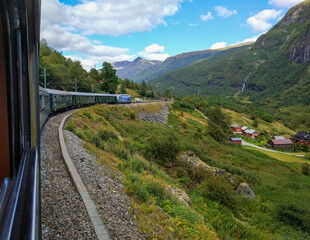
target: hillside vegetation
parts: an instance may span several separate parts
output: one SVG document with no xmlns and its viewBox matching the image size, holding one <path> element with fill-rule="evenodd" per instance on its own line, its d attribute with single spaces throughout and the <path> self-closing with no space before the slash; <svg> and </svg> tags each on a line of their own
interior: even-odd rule
<svg viewBox="0 0 310 240">
<path fill-rule="evenodd" d="M 136 106 L 115 106 L 99 105 L 79 110 L 71 116 L 65 127 L 85 141 L 84 146 L 98 157 L 98 162 L 102 165 L 122 174 L 126 193 L 132 198 L 132 210 L 136 216 L 136 220 L 140 231 L 146 232 L 150 239 L 284 239 L 310 239 L 310 177 L 302 173 L 300 164 L 282 162 L 256 151 L 229 144 L 216 142 L 209 134 L 211 124 L 198 112 L 192 109 L 188 101 L 180 101 L 171 106 L 167 124 L 162 124 L 140 121 L 137 116 L 142 112 L 155 113 L 164 107 L 163 103 L 152 104 L 141 107 Z M 256 199 L 252 200 L 238 195 L 235 190 L 242 181 L 248 183 L 256 194 Z M 196 165 L 186 159 L 193 157 L 201 164 Z M 176 196 L 173 189 L 179 189 L 183 198 Z M 206 113 L 210 119 L 213 110 L 212 106 Z M 216 169 L 217 174 L 209 169 Z"/>
<path fill-rule="evenodd" d="M 237 95 L 245 97 L 249 96 L 250 101 L 260 106 L 265 106 L 275 109 L 281 108 L 284 112 L 290 109 L 287 107 L 298 105 L 309 109 L 310 101 L 310 81 L 309 48 L 310 39 L 309 35 L 310 21 L 310 1 L 308 0 L 290 9 L 284 17 L 267 33 L 263 35 L 257 40 L 255 44 L 225 50 L 217 54 L 196 62 L 188 66 L 168 72 L 168 73 L 152 80 L 149 83 L 154 89 L 162 91 L 168 89 L 174 94 L 180 96 L 185 96 L 195 94 L 200 91 L 202 95 L 208 95 L 231 96 Z M 304 124 L 309 127 L 309 123 Z"/>
</svg>

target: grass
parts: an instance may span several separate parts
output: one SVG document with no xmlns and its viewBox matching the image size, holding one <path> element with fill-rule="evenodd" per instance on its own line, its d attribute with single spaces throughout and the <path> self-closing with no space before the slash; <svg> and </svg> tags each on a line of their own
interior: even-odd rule
<svg viewBox="0 0 310 240">
<path fill-rule="evenodd" d="M 309 233 L 305 230 L 300 230 L 291 222 L 282 222 L 277 214 L 277 209 L 282 209 L 282 214 L 288 215 L 290 220 L 296 218 L 302 222 L 303 229 L 307 229 L 307 219 L 301 215 L 295 216 L 290 216 L 290 209 L 310 209 L 310 178 L 301 173 L 300 164 L 296 164 L 297 157 L 281 155 L 283 161 L 278 161 L 277 157 L 255 150 L 233 145 L 218 144 L 204 132 L 206 120 L 198 113 L 193 110 L 185 110 L 182 117 L 181 112 L 174 109 L 170 112 L 167 125 L 141 121 L 130 117 L 130 112 L 147 111 L 155 113 L 161 109 L 161 105 L 149 104 L 142 107 L 101 105 L 88 108 L 86 114 L 81 109 L 74 114 L 67 123 L 67 128 L 85 139 L 85 148 L 98 156 L 98 163 L 102 166 L 106 165 L 115 171 L 115 177 L 121 174 L 126 191 L 132 200 L 132 211 L 137 217 L 136 221 L 139 229 L 148 233 L 151 238 L 164 239 L 309 239 Z M 157 135 L 163 137 L 173 133 L 178 140 L 181 151 L 191 150 L 203 161 L 208 165 L 224 169 L 234 175 L 238 182 L 232 183 L 223 176 L 212 180 L 218 188 L 203 184 L 210 176 L 202 173 L 200 169 L 196 169 L 188 162 L 181 162 L 176 159 L 158 163 L 150 157 L 149 162 L 145 157 L 145 150 L 150 138 Z M 254 191 L 257 197 L 256 201 L 249 201 L 239 196 L 234 197 L 234 204 L 229 204 L 231 191 L 236 188 L 239 181 L 248 183 Z M 189 195 L 192 203 L 189 208 L 180 203 L 168 189 L 168 185 L 181 189 Z M 221 193 L 226 193 L 228 201 L 221 201 Z M 96 140 L 94 147 L 93 136 L 99 136 Z"/>
<path fill-rule="evenodd" d="M 292 163 L 302 163 L 306 162 L 305 158 L 291 155 L 289 155 L 281 153 L 271 152 L 260 149 L 255 148 L 248 146 L 247 146 L 244 148 L 251 149 L 252 149 L 263 153 L 271 157 L 280 161 Z"/>
</svg>

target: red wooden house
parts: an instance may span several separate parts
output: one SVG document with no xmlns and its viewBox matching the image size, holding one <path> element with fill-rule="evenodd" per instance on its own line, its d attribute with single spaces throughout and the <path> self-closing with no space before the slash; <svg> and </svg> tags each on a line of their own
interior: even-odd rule
<svg viewBox="0 0 310 240">
<path fill-rule="evenodd" d="M 242 139 L 240 138 L 230 138 L 229 140 L 230 142 L 235 144 L 242 145 Z"/>
<path fill-rule="evenodd" d="M 244 135 L 248 137 L 254 138 L 259 136 L 259 134 L 256 130 L 252 129 L 248 129 L 244 131 Z"/>
<path fill-rule="evenodd" d="M 234 124 L 232 124 L 231 127 L 231 129 L 233 132 L 241 134 L 242 133 L 242 129 L 240 125 Z"/>
</svg>

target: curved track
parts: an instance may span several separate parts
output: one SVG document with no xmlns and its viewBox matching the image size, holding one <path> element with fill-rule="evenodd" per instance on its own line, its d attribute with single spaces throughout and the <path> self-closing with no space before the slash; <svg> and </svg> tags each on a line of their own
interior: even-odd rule
<svg viewBox="0 0 310 240">
<path fill-rule="evenodd" d="M 58 134 L 59 127 L 62 120 L 69 113 L 67 112 L 58 115 L 50 119 L 45 125 L 41 134 L 41 200 L 42 235 L 42 239 L 96 239 L 96 235 L 90 219 L 87 212 L 84 204 L 71 179 L 61 153 L 61 148 L 59 143 Z"/>
</svg>

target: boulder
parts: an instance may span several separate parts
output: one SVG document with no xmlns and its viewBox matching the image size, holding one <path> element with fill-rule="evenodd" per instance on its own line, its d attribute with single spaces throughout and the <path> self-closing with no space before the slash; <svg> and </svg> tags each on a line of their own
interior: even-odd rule
<svg viewBox="0 0 310 240">
<path fill-rule="evenodd" d="M 245 198 L 256 199 L 256 196 L 254 192 L 247 183 L 240 183 L 240 184 L 236 190 L 236 192 L 242 196 L 247 197 Z"/>
<path fill-rule="evenodd" d="M 171 194 L 177 198 L 179 202 L 188 207 L 191 205 L 191 201 L 188 195 L 182 190 L 173 186 L 169 186 L 167 187 Z"/>
</svg>

